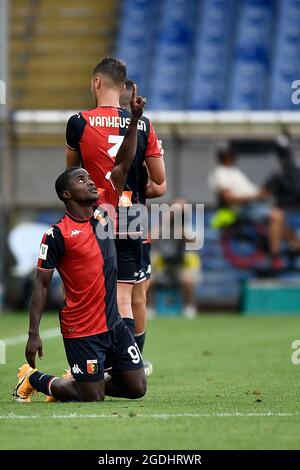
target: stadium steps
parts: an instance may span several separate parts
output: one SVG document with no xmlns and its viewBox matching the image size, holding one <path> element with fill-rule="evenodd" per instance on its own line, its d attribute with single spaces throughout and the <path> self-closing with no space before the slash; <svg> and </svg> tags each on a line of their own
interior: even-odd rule
<svg viewBox="0 0 300 470">
<path fill-rule="evenodd" d="M 10 66 L 11 76 L 12 102 L 14 108 L 23 109 L 76 109 L 89 107 L 92 103 L 90 92 L 90 77 L 92 69 L 102 57 L 111 53 L 113 39 L 115 34 L 118 4 L 118 0 L 88 0 L 84 2 L 77 0 L 68 0 L 63 2 L 56 0 L 49 2 L 45 0 L 11 0 L 11 62 Z"/>
</svg>

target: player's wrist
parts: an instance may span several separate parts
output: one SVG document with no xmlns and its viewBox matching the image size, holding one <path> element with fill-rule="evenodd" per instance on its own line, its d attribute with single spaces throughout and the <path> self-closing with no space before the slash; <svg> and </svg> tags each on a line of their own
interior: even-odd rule
<svg viewBox="0 0 300 470">
<path fill-rule="evenodd" d="M 139 124 L 138 123 L 139 118 L 135 116 L 132 116 L 131 119 L 130 123 L 135 125 Z"/>
<path fill-rule="evenodd" d="M 35 330 L 29 330 L 28 332 L 28 336 L 31 338 L 35 338 L 40 336 L 39 333 L 38 329 L 37 331 Z"/>
</svg>

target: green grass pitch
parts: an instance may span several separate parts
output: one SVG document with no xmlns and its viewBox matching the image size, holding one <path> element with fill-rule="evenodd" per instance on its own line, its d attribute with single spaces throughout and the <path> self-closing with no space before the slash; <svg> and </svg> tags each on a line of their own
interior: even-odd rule
<svg viewBox="0 0 300 470">
<path fill-rule="evenodd" d="M 154 364 L 154 373 L 149 379 L 147 395 L 143 399 L 135 401 L 108 398 L 102 403 L 45 403 L 41 394 L 30 404 L 18 404 L 12 400 L 11 391 L 16 381 L 17 368 L 24 362 L 24 343 L 7 345 L 7 364 L 0 367 L 0 449 L 11 449 L 197 449 L 299 449 L 300 421 L 300 366 L 293 365 L 291 361 L 292 350 L 291 345 L 295 339 L 300 339 L 299 319 L 290 317 L 243 317 L 236 315 L 202 315 L 194 321 L 181 318 L 160 318 L 150 321 L 145 354 Z M 38 361 L 39 370 L 61 376 L 66 365 L 61 336 L 44 340 L 44 361 Z M 0 339 L 15 337 L 27 333 L 27 316 L 23 314 L 2 314 L 0 318 Z M 58 322 L 56 314 L 44 315 L 41 327 L 42 331 L 57 327 Z"/>
</svg>

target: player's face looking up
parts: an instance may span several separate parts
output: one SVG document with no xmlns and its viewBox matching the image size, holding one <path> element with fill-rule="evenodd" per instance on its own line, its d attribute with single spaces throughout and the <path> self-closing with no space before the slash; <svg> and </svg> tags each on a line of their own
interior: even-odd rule
<svg viewBox="0 0 300 470">
<path fill-rule="evenodd" d="M 66 200 L 74 200 L 75 202 L 82 203 L 95 202 L 98 198 L 98 192 L 96 187 L 86 170 L 82 169 L 78 169 L 73 171 L 69 177 L 68 185 L 68 189 L 64 192 L 64 196 Z"/>
</svg>

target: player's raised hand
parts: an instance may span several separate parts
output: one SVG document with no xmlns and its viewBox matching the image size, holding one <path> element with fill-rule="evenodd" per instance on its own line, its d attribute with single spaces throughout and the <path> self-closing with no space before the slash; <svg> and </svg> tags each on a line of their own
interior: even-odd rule
<svg viewBox="0 0 300 470">
<path fill-rule="evenodd" d="M 130 104 L 132 116 L 138 119 L 142 116 L 146 103 L 146 98 L 140 97 L 142 96 L 137 96 L 137 87 L 135 83 L 133 86 L 133 90 L 131 99 Z"/>
</svg>

